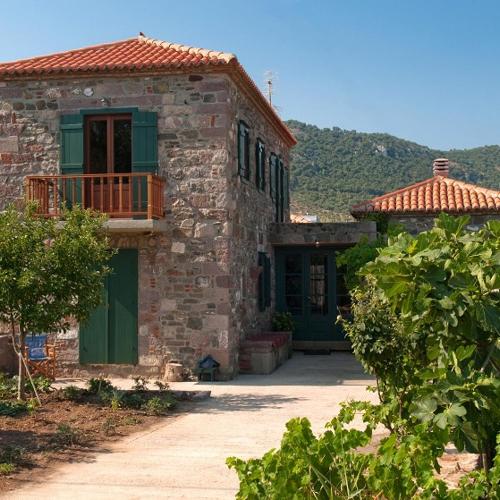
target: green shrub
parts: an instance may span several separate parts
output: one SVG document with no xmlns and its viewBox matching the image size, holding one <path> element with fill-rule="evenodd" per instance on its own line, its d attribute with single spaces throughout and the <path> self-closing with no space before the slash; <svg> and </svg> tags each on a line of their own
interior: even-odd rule
<svg viewBox="0 0 500 500">
<path fill-rule="evenodd" d="M 310 422 L 303 418 L 296 418 L 289 421 L 279 449 L 267 452 L 262 458 L 245 460 L 232 457 L 227 459 L 227 464 L 237 472 L 240 482 L 240 488 L 236 498 L 248 500 L 270 499 L 274 500 L 289 499 L 372 499 L 377 498 L 389 500 L 424 499 L 459 500 L 486 498 L 497 499 L 500 474 L 500 459 L 496 459 L 495 466 L 487 473 L 483 470 L 466 475 L 458 488 L 449 489 L 445 482 L 436 478 L 437 459 L 443 454 L 448 436 L 447 431 L 437 431 L 424 424 L 415 427 L 413 433 L 400 436 L 394 433 L 382 440 L 375 453 L 362 452 L 358 449 L 370 443 L 377 421 L 377 411 L 370 407 L 370 403 L 353 403 L 344 405 L 338 416 L 326 425 L 326 431 L 318 437 L 312 433 Z M 364 409 L 366 427 L 362 430 L 351 429 L 351 425 L 357 411 Z"/>
<path fill-rule="evenodd" d="M 71 401 L 78 401 L 82 398 L 83 394 L 86 392 L 85 390 L 73 385 L 70 385 L 65 387 L 60 391 L 60 395 L 61 393 L 63 399 Z"/>
<path fill-rule="evenodd" d="M 146 400 L 145 396 L 139 393 L 130 392 L 126 392 L 123 394 L 122 401 L 123 407 L 131 408 L 135 409 L 139 409 L 142 407 Z"/>
<path fill-rule="evenodd" d="M 105 405 L 110 406 L 113 410 L 117 410 L 123 406 L 123 402 L 124 392 L 116 389 L 111 390 L 99 391 L 99 398 L 101 402 Z"/>
<path fill-rule="evenodd" d="M 491 466 L 495 452 L 495 439 L 500 430 L 500 344 L 500 221 L 490 221 L 477 232 L 466 231 L 469 217 L 454 218 L 442 213 L 433 228 L 414 237 L 403 233 L 389 240 L 389 246 L 380 250 L 379 256 L 359 271 L 378 291 L 392 316 L 397 318 L 402 335 L 409 343 L 409 349 L 403 349 L 400 358 L 406 376 L 401 384 L 387 378 L 390 374 L 383 374 L 381 378 L 385 386 L 398 393 L 391 400 L 397 416 L 403 416 L 407 431 L 420 422 L 426 422 L 440 429 L 450 428 L 452 440 L 459 450 L 481 453 L 487 466 Z M 361 315 L 353 321 L 360 328 L 366 327 L 371 318 Z"/>
<path fill-rule="evenodd" d="M 4 373 L 0 372 L 0 399 L 9 399 L 17 395 L 18 385 L 18 376 L 10 376 Z M 35 387 L 39 393 L 48 393 L 53 389 L 51 380 L 43 376 L 34 376 L 33 381 Z M 34 394 L 33 388 L 29 379 L 25 379 L 25 393 Z"/>
<path fill-rule="evenodd" d="M 143 422 L 142 421 L 140 418 L 139 418 L 131 416 L 130 416 L 123 418 L 123 425 L 137 425 Z"/>
<path fill-rule="evenodd" d="M 134 383 L 132 390 L 137 391 L 146 391 L 147 389 L 148 381 L 144 376 L 133 377 Z"/>
<path fill-rule="evenodd" d="M 25 450 L 22 448 L 14 446 L 7 446 L 0 450 L 0 475 L 8 475 L 14 472 L 17 466 L 22 464 L 26 462 L 25 456 Z"/>
<path fill-rule="evenodd" d="M 5 373 L 0 372 L 0 400 L 8 399 L 15 395 L 16 391 L 16 383 L 14 379 L 10 376 Z"/>
<path fill-rule="evenodd" d="M 64 424 L 59 424 L 55 433 L 51 438 L 50 441 L 54 446 L 58 447 L 62 447 L 80 445 L 84 445 L 85 441 L 83 433 L 79 430 L 68 424 L 62 423 Z"/>
<path fill-rule="evenodd" d="M 10 463 L 8 463 L 0 462 L 0 475 L 9 475 L 14 472 L 16 468 L 14 464 Z"/>
<path fill-rule="evenodd" d="M 19 464 L 23 462 L 24 458 L 25 451 L 22 447 L 12 446 L 8 445 L 0 450 L 0 462 L 4 463 L 8 463 Z"/>
<path fill-rule="evenodd" d="M 91 378 L 88 382 L 88 390 L 90 394 L 98 394 L 101 392 L 109 392 L 114 390 L 115 388 L 109 380 L 102 377 L 95 378 Z"/>
<path fill-rule="evenodd" d="M 102 430 L 106 436 L 111 436 L 116 434 L 117 423 L 114 417 L 109 417 L 103 422 L 102 426 Z"/>
<path fill-rule="evenodd" d="M 168 383 L 165 383 L 159 380 L 156 380 L 154 383 L 160 392 L 166 391 L 170 388 L 169 387 Z"/>
<path fill-rule="evenodd" d="M 53 389 L 52 385 L 53 381 L 47 377 L 40 375 L 36 375 L 38 376 L 33 377 L 33 382 L 38 392 L 45 393 L 51 392 Z M 33 392 L 31 384 L 28 379 L 26 382 L 26 391 Z"/>
<path fill-rule="evenodd" d="M 2 400 L 0 403 L 0 415 L 5 416 L 10 416 L 12 417 L 24 413 L 28 412 L 29 408 L 28 407 L 28 402 L 24 401 L 12 400 Z"/>
<path fill-rule="evenodd" d="M 295 324 L 291 313 L 287 312 L 276 312 L 273 316 L 272 321 L 272 325 L 273 331 L 283 331 L 287 332 L 289 331 L 293 331 L 295 327 Z"/>
<path fill-rule="evenodd" d="M 171 395 L 165 395 L 161 397 L 154 397 L 145 402 L 142 406 L 142 408 L 146 413 L 154 415 L 162 415 L 175 406 L 175 401 Z"/>
</svg>

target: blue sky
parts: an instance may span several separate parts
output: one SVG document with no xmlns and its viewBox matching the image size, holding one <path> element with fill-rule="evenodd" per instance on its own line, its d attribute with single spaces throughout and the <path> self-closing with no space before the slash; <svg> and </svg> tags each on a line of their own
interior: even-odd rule
<svg viewBox="0 0 500 500">
<path fill-rule="evenodd" d="M 224 0 L 142 0 L 23 1 L 0 0 L 0 8 L 6 16 L 0 34 L 0 62 L 136 36 L 140 30 L 151 37 L 219 50 L 234 52 L 258 84 L 263 85 L 265 70 L 277 73 L 275 101 L 284 119 L 293 118 L 323 127 L 335 126 L 369 132 L 386 132 L 435 148 L 463 148 L 500 143 L 500 2 L 496 0 Z"/>
</svg>

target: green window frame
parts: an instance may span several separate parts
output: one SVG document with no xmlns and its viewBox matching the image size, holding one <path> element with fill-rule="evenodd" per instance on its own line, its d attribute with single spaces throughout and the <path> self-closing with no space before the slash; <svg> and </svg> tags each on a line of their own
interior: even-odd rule
<svg viewBox="0 0 500 500">
<path fill-rule="evenodd" d="M 100 108 L 98 109 L 83 109 L 78 114 L 62 115 L 60 121 L 60 168 L 63 175 L 84 174 L 84 128 L 85 116 L 92 115 L 131 114 L 132 118 L 132 172 L 147 172 L 156 173 L 158 166 L 158 143 L 157 112 L 140 111 L 136 108 Z"/>
<path fill-rule="evenodd" d="M 247 180 L 251 179 L 250 178 L 250 130 L 248 126 L 245 122 L 241 120 L 238 125 L 238 172 L 241 177 Z"/>
<path fill-rule="evenodd" d="M 262 191 L 265 191 L 266 185 L 266 171 L 265 166 L 266 162 L 265 153 L 265 144 L 261 139 L 257 139 L 256 144 L 256 162 L 255 160 L 256 168 L 256 174 L 255 179 L 257 188 Z"/>
</svg>

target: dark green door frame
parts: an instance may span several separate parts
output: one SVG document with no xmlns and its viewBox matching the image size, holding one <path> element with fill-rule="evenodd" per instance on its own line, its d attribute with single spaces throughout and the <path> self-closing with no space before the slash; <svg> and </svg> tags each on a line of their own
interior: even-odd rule
<svg viewBox="0 0 500 500">
<path fill-rule="evenodd" d="M 336 323 L 338 298 L 337 293 L 337 273 L 335 259 L 336 247 L 321 247 L 291 246 L 275 248 L 276 262 L 276 306 L 278 311 L 286 311 L 292 314 L 296 326 L 293 336 L 293 341 L 306 342 L 341 342 L 345 340 L 342 330 Z"/>
</svg>

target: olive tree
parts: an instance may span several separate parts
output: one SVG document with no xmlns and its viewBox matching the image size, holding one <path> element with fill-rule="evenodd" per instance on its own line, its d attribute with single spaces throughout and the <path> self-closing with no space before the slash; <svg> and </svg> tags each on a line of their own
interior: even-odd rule
<svg viewBox="0 0 500 500">
<path fill-rule="evenodd" d="M 19 360 L 19 378 L 18 397 L 23 400 L 25 372 L 22 356 L 27 335 L 32 332 L 58 332 L 68 330 L 72 321 L 85 321 L 93 309 L 99 305 L 105 275 L 110 271 L 107 265 L 112 253 L 102 228 L 103 216 L 77 208 L 64 212 L 63 220 L 57 221 L 39 216 L 34 205 L 29 205 L 20 211 L 11 206 L 0 214 L 0 321 L 10 329 L 14 347 Z"/>
</svg>

